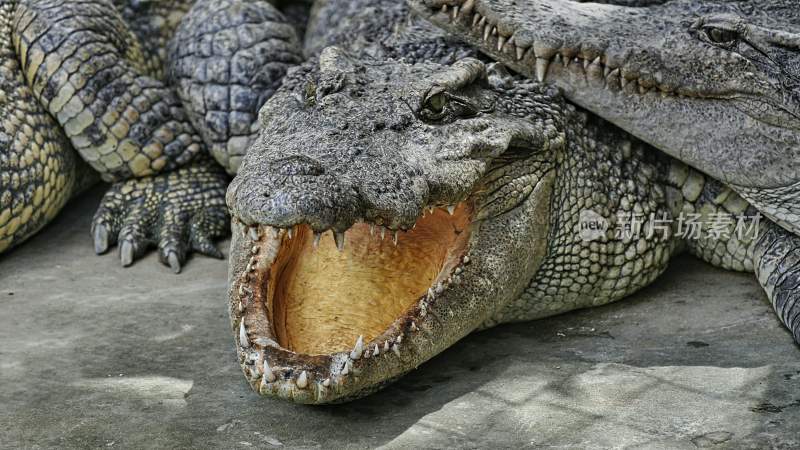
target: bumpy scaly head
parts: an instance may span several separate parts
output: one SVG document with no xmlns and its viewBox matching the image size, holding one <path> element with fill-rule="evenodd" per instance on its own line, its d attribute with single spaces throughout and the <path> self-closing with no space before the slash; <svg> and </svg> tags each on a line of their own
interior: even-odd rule
<svg viewBox="0 0 800 450">
<path fill-rule="evenodd" d="M 318 64 L 307 64 L 289 75 L 284 87 L 262 108 L 262 135 L 248 153 L 228 192 L 228 203 L 235 218 L 231 263 L 231 313 L 241 349 L 241 360 L 254 388 L 263 393 L 306 403 L 327 403 L 364 395 L 427 360 L 474 329 L 521 290 L 539 265 L 547 237 L 552 184 L 564 143 L 560 101 L 551 90 L 524 83 L 504 83 L 476 59 L 463 59 L 449 66 L 353 59 L 335 46 L 322 51 Z"/>
<path fill-rule="evenodd" d="M 724 181 L 740 186 L 775 187 L 797 182 L 800 171 L 800 10 L 794 0 L 731 1 L 671 0 L 640 8 L 563 0 L 410 0 L 411 5 L 422 15 L 451 32 L 457 34 L 520 72 L 561 87 L 568 98 L 668 153 Z"/>
</svg>

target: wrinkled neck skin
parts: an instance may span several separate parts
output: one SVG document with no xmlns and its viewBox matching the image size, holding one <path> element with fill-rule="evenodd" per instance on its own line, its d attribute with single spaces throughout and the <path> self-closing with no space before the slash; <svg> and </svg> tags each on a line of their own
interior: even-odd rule
<svg viewBox="0 0 800 450">
<path fill-rule="evenodd" d="M 423 17 L 459 36 L 520 73 L 558 86 L 571 101 L 602 117 L 661 150 L 733 186 L 752 188 L 775 188 L 795 184 L 800 178 L 800 9 L 793 0 L 739 1 L 702 1 L 696 0 L 579 2 L 563 0 L 409 0 L 410 5 Z"/>
</svg>

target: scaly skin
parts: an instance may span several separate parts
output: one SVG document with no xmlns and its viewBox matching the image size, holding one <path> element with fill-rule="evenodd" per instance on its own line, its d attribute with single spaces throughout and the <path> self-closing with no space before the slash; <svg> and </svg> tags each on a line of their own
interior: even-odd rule
<svg viewBox="0 0 800 450">
<path fill-rule="evenodd" d="M 447 41 L 441 33 L 409 16 L 405 6 L 386 1 L 333 2 L 318 5 L 306 42 L 312 53 L 332 42 L 341 41 L 348 48 L 330 47 L 292 73 L 261 111 L 261 135 L 246 157 L 228 192 L 228 204 L 234 217 L 230 278 L 230 314 L 243 370 L 256 392 L 302 403 L 341 402 L 371 393 L 437 354 L 473 330 L 511 321 L 527 320 L 616 301 L 647 285 L 665 269 L 671 256 L 686 247 L 718 266 L 752 271 L 756 236 L 708 237 L 685 242 L 675 235 L 674 221 L 681 212 L 701 213 L 700 221 L 710 223 L 714 215 L 730 219 L 756 212 L 732 190 L 564 101 L 558 92 L 470 57 L 470 49 Z M 444 267 L 428 289 L 378 334 L 361 339 L 360 317 L 380 316 L 393 299 L 363 300 L 356 295 L 336 294 L 338 279 L 349 276 L 345 268 L 376 255 L 386 255 L 388 266 L 414 244 L 428 207 L 443 208 L 457 204 L 455 217 L 471 204 L 468 246 Z M 280 274 L 304 275 L 283 261 L 312 261 L 316 258 L 333 258 L 317 276 L 333 273 L 328 293 L 338 304 L 328 316 L 311 315 L 314 328 L 331 327 L 335 351 L 302 351 L 295 336 L 288 338 L 288 322 L 308 320 L 296 298 L 288 297 Z M 620 216 L 652 215 L 673 224 L 636 238 L 612 233 Z M 583 239 L 577 229 L 587 211 L 608 221 L 610 229 L 593 240 Z M 333 26 L 339 13 L 355 15 L 364 36 Z M 362 283 L 392 283 L 403 271 L 376 280 L 365 270 Z M 331 308 L 324 298 L 309 298 L 311 312 Z M 378 228 L 371 238 L 365 231 L 364 222 Z M 432 213 L 438 221 L 448 213 Z M 359 21 L 358 11 L 371 19 Z M 339 246 L 340 257 L 329 255 Z M 317 251 L 310 243 L 319 238 Z"/>
<path fill-rule="evenodd" d="M 800 233 L 800 10 L 793 0 L 738 1 L 696 0 L 630 1 L 608 0 L 605 5 L 557 0 L 410 0 L 417 12 L 522 74 L 559 86 L 569 99 L 672 156 L 729 185 L 768 216 L 792 232 Z M 454 21 L 453 14 L 457 6 L 459 13 Z"/>
</svg>

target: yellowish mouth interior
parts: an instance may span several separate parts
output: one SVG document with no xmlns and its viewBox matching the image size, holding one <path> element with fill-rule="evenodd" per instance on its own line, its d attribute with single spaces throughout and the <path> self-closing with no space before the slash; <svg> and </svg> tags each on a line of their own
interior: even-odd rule
<svg viewBox="0 0 800 450">
<path fill-rule="evenodd" d="M 368 342 L 383 333 L 394 321 L 402 316 L 443 277 L 447 277 L 459 263 L 467 248 L 472 211 L 468 204 L 460 203 L 452 214 L 438 208 L 418 220 L 414 230 L 399 233 L 396 246 L 389 231 L 382 240 L 378 226 L 372 234 L 369 225 L 360 222 L 347 231 L 344 249 L 339 251 L 330 232 L 324 234 L 315 248 L 313 231 L 306 225 L 294 227 L 292 240 L 285 237 L 270 271 L 267 289 L 270 318 L 280 345 L 297 353 L 316 355 L 350 350 L 360 335 Z"/>
</svg>

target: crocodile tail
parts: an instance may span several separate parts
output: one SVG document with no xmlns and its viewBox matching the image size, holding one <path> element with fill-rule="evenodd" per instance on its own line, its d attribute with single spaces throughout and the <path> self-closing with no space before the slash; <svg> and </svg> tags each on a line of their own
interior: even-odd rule
<svg viewBox="0 0 800 450">
<path fill-rule="evenodd" d="M 14 23 L 17 0 L 0 0 L 0 253 L 20 243 L 38 231 L 54 217 L 74 193 L 78 158 L 61 129 L 53 118 L 38 103 L 24 79 L 20 63 L 13 44 Z"/>
</svg>

